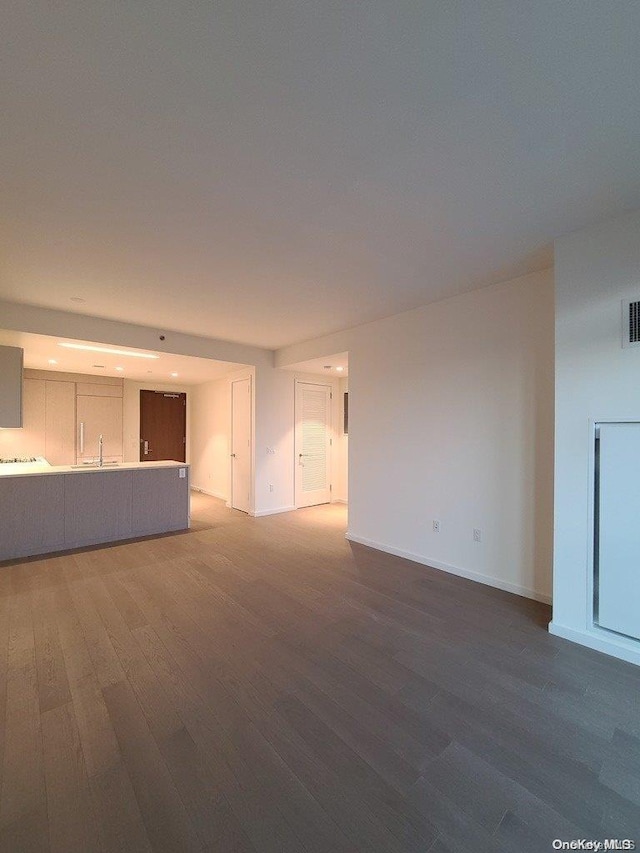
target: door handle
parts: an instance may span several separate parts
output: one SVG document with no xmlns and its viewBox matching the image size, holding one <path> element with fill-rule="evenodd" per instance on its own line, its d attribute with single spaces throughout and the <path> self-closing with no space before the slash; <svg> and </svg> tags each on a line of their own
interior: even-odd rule
<svg viewBox="0 0 640 853">
<path fill-rule="evenodd" d="M 232 458 L 236 458 L 236 454 L 235 453 L 231 453 L 230 456 Z"/>
<path fill-rule="evenodd" d="M 84 454 L 84 444 L 85 426 L 84 422 L 80 422 L 79 427 L 79 446 L 80 454 Z"/>
</svg>

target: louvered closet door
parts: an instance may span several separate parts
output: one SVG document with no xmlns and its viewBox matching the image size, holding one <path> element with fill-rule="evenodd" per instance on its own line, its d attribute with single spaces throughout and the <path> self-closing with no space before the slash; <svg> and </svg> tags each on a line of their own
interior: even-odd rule
<svg viewBox="0 0 640 853">
<path fill-rule="evenodd" d="M 303 507 L 330 502 L 331 496 L 330 461 L 331 429 L 331 388 L 325 385 L 296 382 L 296 457 L 295 461 L 296 481 L 296 507 Z"/>
</svg>

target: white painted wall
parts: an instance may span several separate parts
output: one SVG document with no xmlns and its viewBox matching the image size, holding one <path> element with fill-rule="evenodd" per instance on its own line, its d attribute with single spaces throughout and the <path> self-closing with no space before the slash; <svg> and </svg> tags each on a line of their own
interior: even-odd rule
<svg viewBox="0 0 640 853">
<path fill-rule="evenodd" d="M 169 393 L 186 393 L 187 407 L 187 427 L 186 462 L 189 463 L 191 458 L 191 399 L 193 386 L 184 386 L 177 384 L 171 384 L 151 382 L 139 382 L 125 379 L 123 390 L 123 453 L 125 462 L 140 461 L 140 390 L 162 391 Z"/>
<path fill-rule="evenodd" d="M 191 442 L 192 454 L 191 483 L 194 488 L 227 501 L 230 495 L 230 400 L 229 383 L 226 377 L 196 386 L 192 390 L 192 406 L 191 413 L 192 421 Z"/>
<path fill-rule="evenodd" d="M 349 351 L 350 420 L 349 437 L 349 538 L 503 588 L 548 601 L 551 593 L 553 437 L 553 273 L 547 270 L 324 338 L 276 352 L 276 364 L 284 365 L 338 351 Z M 482 529 L 483 542 L 473 542 L 473 527 Z M 432 519 L 441 520 L 441 534 L 432 532 Z"/>
<path fill-rule="evenodd" d="M 566 236 L 556 241 L 556 391 L 554 600 L 552 632 L 640 664 L 640 643 L 622 638 L 593 625 L 592 598 L 592 473 L 592 422 L 607 419 L 640 419 L 640 348 L 621 348 L 621 299 L 640 298 L 640 213 L 636 213 Z"/>
<path fill-rule="evenodd" d="M 254 368 L 245 368 L 240 371 L 235 371 L 219 379 L 191 387 L 191 486 L 226 501 L 230 500 L 231 405 L 231 382 L 235 379 L 251 378 L 253 386 L 255 383 Z"/>
</svg>

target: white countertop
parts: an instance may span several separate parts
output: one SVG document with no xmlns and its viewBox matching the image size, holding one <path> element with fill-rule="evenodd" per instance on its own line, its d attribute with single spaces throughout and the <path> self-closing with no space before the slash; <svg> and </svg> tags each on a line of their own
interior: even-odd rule
<svg viewBox="0 0 640 853">
<path fill-rule="evenodd" d="M 31 463 L 7 463 L 0 465 L 0 477 L 9 477 L 49 476 L 59 474 L 78 474 L 116 472 L 126 470 L 137 470 L 148 469 L 190 467 L 187 463 L 175 461 L 150 461 L 146 462 L 127 462 L 112 464 L 107 463 L 102 467 L 93 464 L 76 466 L 51 466 L 47 464 Z M 20 466 L 25 470 L 16 470 Z"/>
</svg>

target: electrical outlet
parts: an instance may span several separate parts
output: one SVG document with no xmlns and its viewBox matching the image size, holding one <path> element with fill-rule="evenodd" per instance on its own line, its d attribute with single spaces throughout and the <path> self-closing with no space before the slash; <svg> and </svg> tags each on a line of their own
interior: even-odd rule
<svg viewBox="0 0 640 853">
<path fill-rule="evenodd" d="M 274 491 L 274 486 L 273 484 L 269 484 L 269 491 L 272 492 Z"/>
<path fill-rule="evenodd" d="M 434 533 L 440 533 L 441 529 L 441 522 L 438 520 L 433 520 L 432 524 L 432 528 Z"/>
<path fill-rule="evenodd" d="M 179 478 L 186 478 L 186 469 L 184 468 L 180 468 L 179 471 Z"/>
<path fill-rule="evenodd" d="M 481 529 L 477 528 L 473 528 L 473 541 L 478 543 L 482 542 L 482 533 Z"/>
</svg>

